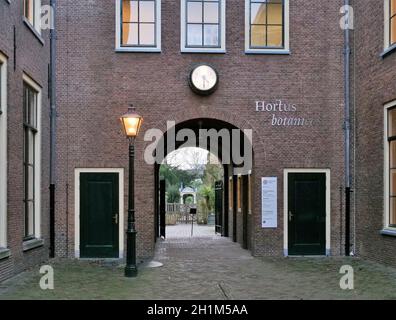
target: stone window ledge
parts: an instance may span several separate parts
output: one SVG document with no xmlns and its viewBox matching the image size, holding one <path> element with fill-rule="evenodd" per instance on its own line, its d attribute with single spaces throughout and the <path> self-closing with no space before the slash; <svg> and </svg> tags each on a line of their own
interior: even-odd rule
<svg viewBox="0 0 396 320">
<path fill-rule="evenodd" d="M 8 258 L 10 255 L 10 250 L 6 248 L 0 248 L 0 260 L 3 259 Z"/>
<path fill-rule="evenodd" d="M 23 22 L 27 27 L 33 34 L 42 45 L 44 45 L 44 40 L 40 34 L 24 16 L 23 18 Z"/>
<path fill-rule="evenodd" d="M 396 229 L 390 229 L 384 228 L 386 229 L 382 229 L 380 232 L 381 235 L 387 236 L 391 236 L 396 237 Z"/>
<path fill-rule="evenodd" d="M 36 248 L 41 247 L 44 245 L 44 240 L 40 239 L 31 239 L 33 240 L 24 241 L 23 244 L 23 251 L 25 252 Z"/>
<path fill-rule="evenodd" d="M 392 53 L 396 51 L 396 44 L 393 44 L 393 45 L 387 48 L 382 52 L 380 56 L 383 58 L 384 58 Z"/>
</svg>

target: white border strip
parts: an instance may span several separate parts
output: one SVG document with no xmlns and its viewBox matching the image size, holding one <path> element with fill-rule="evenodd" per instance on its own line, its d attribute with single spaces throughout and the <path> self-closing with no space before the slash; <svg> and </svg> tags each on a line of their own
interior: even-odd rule
<svg viewBox="0 0 396 320">
<path fill-rule="evenodd" d="M 284 217 L 283 215 L 284 223 L 284 255 L 288 257 L 288 173 L 326 173 L 326 255 L 329 256 L 331 252 L 331 178 L 330 169 L 311 169 L 305 168 L 303 169 L 284 169 Z"/>
<path fill-rule="evenodd" d="M 80 258 L 80 173 L 119 173 L 119 259 L 123 258 L 124 252 L 124 168 L 79 168 L 75 170 L 75 233 L 74 254 L 75 258 Z"/>
<path fill-rule="evenodd" d="M 4 112 L 0 116 L 0 248 L 7 248 L 7 72 L 8 68 L 7 63 L 7 57 L 0 53 L 1 73 L 0 72 L 1 82 L 1 89 L 0 87 L 1 95 L 1 99 L 0 103 L 2 112 Z"/>
</svg>

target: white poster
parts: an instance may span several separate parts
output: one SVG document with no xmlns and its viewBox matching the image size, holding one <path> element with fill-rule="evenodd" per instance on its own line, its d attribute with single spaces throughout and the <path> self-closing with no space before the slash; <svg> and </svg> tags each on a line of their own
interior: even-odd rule
<svg viewBox="0 0 396 320">
<path fill-rule="evenodd" d="M 263 177 L 262 180 L 262 228 L 277 228 L 277 177 Z"/>
</svg>

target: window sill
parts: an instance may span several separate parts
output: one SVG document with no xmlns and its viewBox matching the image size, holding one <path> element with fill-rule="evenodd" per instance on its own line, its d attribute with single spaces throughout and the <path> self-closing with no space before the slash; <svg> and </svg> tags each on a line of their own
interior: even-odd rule
<svg viewBox="0 0 396 320">
<path fill-rule="evenodd" d="M 44 245 L 44 240 L 40 239 L 31 239 L 33 240 L 24 241 L 23 244 L 23 251 L 25 252 L 36 248 L 41 247 Z"/>
<path fill-rule="evenodd" d="M 392 53 L 396 51 L 396 44 L 393 44 L 393 45 L 387 48 L 381 53 L 380 57 L 384 58 Z"/>
<path fill-rule="evenodd" d="M 381 230 L 380 233 L 382 235 L 387 236 L 391 236 L 396 237 L 396 229 L 386 228 L 385 228 Z"/>
<path fill-rule="evenodd" d="M 32 25 L 25 17 L 23 17 L 23 21 L 25 25 L 33 34 L 38 40 L 43 46 L 45 44 L 44 40 L 40 34 Z"/>
<path fill-rule="evenodd" d="M 225 54 L 226 52 L 226 50 L 221 48 L 181 48 L 181 53 L 195 53 L 214 54 Z"/>
<path fill-rule="evenodd" d="M 245 49 L 245 54 L 251 54 L 270 55 L 289 55 L 291 54 L 290 50 L 279 50 L 275 49 L 271 50 L 267 49 L 247 49 L 246 51 Z"/>
<path fill-rule="evenodd" d="M 10 250 L 6 248 L 0 248 L 0 260 L 7 258 L 11 255 Z"/>
<path fill-rule="evenodd" d="M 115 52 L 123 53 L 123 52 L 142 53 L 161 53 L 161 48 L 142 47 L 119 47 L 115 49 Z"/>
</svg>

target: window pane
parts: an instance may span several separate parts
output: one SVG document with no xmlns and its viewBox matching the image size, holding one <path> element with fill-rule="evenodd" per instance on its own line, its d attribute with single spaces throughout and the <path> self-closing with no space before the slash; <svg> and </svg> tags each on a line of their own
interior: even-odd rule
<svg viewBox="0 0 396 320">
<path fill-rule="evenodd" d="M 29 95 L 29 123 L 31 126 L 36 127 L 37 125 L 37 124 L 36 117 L 37 119 L 36 112 L 36 94 L 34 91 L 30 90 Z"/>
<path fill-rule="evenodd" d="M 396 141 L 391 141 L 390 144 L 390 168 L 395 168 L 396 170 Z"/>
<path fill-rule="evenodd" d="M 264 4 L 251 4 L 251 24 L 265 24 L 266 22 L 266 5 Z"/>
<path fill-rule="evenodd" d="M 34 169 L 32 166 L 28 166 L 27 171 L 28 171 L 27 182 L 27 200 L 33 200 L 34 198 Z"/>
<path fill-rule="evenodd" d="M 390 36 L 390 43 L 391 45 L 395 43 L 396 43 L 396 17 L 393 17 L 391 20 L 391 25 L 390 29 L 391 27 Z"/>
<path fill-rule="evenodd" d="M 33 236 L 34 234 L 34 205 L 33 201 L 28 201 L 27 204 L 27 210 L 25 219 L 27 220 L 26 223 L 27 228 L 26 232 L 26 236 Z"/>
<path fill-rule="evenodd" d="M 270 24 L 282 24 L 283 22 L 282 4 L 268 4 L 267 6 L 268 14 L 268 18 L 267 23 Z"/>
<path fill-rule="evenodd" d="M 267 38 L 268 36 L 267 46 L 276 47 L 281 47 L 282 45 L 283 40 L 282 37 L 283 36 L 282 31 L 282 26 L 268 26 L 267 29 Z"/>
<path fill-rule="evenodd" d="M 187 22 L 190 23 L 202 23 L 202 3 L 200 2 L 188 2 L 187 7 Z"/>
<path fill-rule="evenodd" d="M 155 22 L 155 2 L 153 1 L 140 1 L 139 8 L 139 22 Z"/>
<path fill-rule="evenodd" d="M 218 23 L 219 21 L 219 4 L 217 3 L 205 3 L 204 8 L 204 22 L 207 23 Z"/>
<path fill-rule="evenodd" d="M 34 135 L 32 131 L 28 129 L 27 130 L 26 139 L 27 147 L 26 149 L 28 154 L 26 155 L 25 162 L 28 164 L 33 164 L 34 162 Z"/>
<path fill-rule="evenodd" d="M 396 196 L 396 169 L 391 169 L 390 172 L 390 178 L 389 176 L 390 182 L 390 196 Z"/>
<path fill-rule="evenodd" d="M 24 15 L 27 20 L 33 25 L 34 23 L 34 0 L 25 0 L 24 3 Z"/>
<path fill-rule="evenodd" d="M 123 18 L 123 22 L 138 22 L 138 1 L 135 1 L 123 0 L 123 10 L 122 14 Z"/>
<path fill-rule="evenodd" d="M 204 28 L 204 45 L 207 46 L 218 46 L 219 44 L 218 29 L 218 25 L 205 25 Z"/>
<path fill-rule="evenodd" d="M 266 46 L 266 36 L 265 32 L 266 32 L 265 26 L 252 26 L 251 29 L 251 46 L 256 47 L 261 47 Z"/>
<path fill-rule="evenodd" d="M 132 23 L 126 23 L 124 24 L 123 25 L 123 44 L 126 45 L 138 45 L 138 24 Z"/>
<path fill-rule="evenodd" d="M 388 122 L 389 130 L 389 137 L 396 136 L 396 109 L 391 109 L 393 110 L 390 110 L 388 114 L 389 114 L 389 120 L 388 118 L 389 124 Z"/>
<path fill-rule="evenodd" d="M 153 24 L 140 24 L 140 45 L 155 45 L 155 25 Z"/>
<path fill-rule="evenodd" d="M 201 46 L 202 44 L 202 25 L 188 25 L 187 32 L 187 45 L 192 46 Z"/>
<path fill-rule="evenodd" d="M 396 226 L 396 199 L 395 197 L 391 197 L 390 200 L 390 204 L 389 221 L 389 225 L 392 226 Z"/>
<path fill-rule="evenodd" d="M 395 15 L 396 13 L 396 0 L 390 0 L 391 6 L 390 13 L 391 11 L 391 16 Z"/>
</svg>

